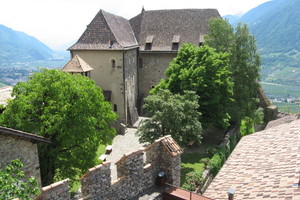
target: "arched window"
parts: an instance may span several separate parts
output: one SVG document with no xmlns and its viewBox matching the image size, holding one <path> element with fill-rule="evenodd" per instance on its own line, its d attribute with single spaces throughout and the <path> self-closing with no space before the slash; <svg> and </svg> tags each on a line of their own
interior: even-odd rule
<svg viewBox="0 0 300 200">
<path fill-rule="evenodd" d="M 111 63 L 112 68 L 115 68 L 116 67 L 116 63 L 114 59 L 113 60 L 112 58 Z"/>
<path fill-rule="evenodd" d="M 139 58 L 139 68 L 143 68 L 143 59 L 141 58 Z"/>
</svg>

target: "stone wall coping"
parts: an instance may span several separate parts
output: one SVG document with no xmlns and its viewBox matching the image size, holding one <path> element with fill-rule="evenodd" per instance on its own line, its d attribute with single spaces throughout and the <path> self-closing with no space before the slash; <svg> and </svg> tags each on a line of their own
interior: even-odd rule
<svg viewBox="0 0 300 200">
<path fill-rule="evenodd" d="M 100 169 L 104 166 L 106 165 L 110 165 L 112 163 L 108 161 L 107 161 L 105 162 L 104 162 L 87 170 L 87 172 L 83 175 L 82 176 L 80 179 L 81 180 L 92 173 L 93 172 L 94 172 L 98 169 Z"/>
<path fill-rule="evenodd" d="M 125 154 L 115 163 L 116 165 L 120 163 L 120 162 L 124 160 L 128 157 L 135 154 L 142 153 L 143 155 L 143 152 L 144 154 L 143 149 L 141 149 Z"/>
<path fill-rule="evenodd" d="M 124 176 L 122 176 L 117 179 L 111 182 L 111 184 L 112 186 L 125 179 L 127 177 Z"/>
<path fill-rule="evenodd" d="M 42 192 L 45 192 L 49 190 L 60 186 L 64 184 L 69 182 L 69 179 L 64 179 L 64 180 L 57 182 L 54 183 L 50 185 L 46 186 L 42 188 Z"/>
</svg>

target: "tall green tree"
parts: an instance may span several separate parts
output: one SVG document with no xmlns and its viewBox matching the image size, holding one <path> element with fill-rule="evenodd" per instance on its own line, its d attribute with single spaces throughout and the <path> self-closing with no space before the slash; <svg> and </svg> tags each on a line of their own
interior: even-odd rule
<svg viewBox="0 0 300 200">
<path fill-rule="evenodd" d="M 202 138 L 201 133 L 202 129 L 201 124 L 199 121 L 200 114 L 197 110 L 199 108 L 198 101 L 198 96 L 192 91 L 184 91 L 183 95 L 176 94 L 172 94 L 169 90 L 160 90 L 155 94 L 149 95 L 145 100 L 144 108 L 146 111 L 148 117 L 151 117 L 144 121 L 142 125 L 138 130 L 137 135 L 140 135 L 140 142 L 152 142 L 156 139 L 165 135 L 171 135 L 178 143 L 183 144 L 188 144 L 189 142 L 193 142 L 200 143 Z"/>
<path fill-rule="evenodd" d="M 25 173 L 20 169 L 24 166 L 22 162 L 18 159 L 16 160 L 12 160 L 10 164 L 8 164 L 3 168 L 5 169 L 0 169 L 0 200 L 5 200 L 17 198 L 24 200 L 29 200 L 33 199 L 36 195 L 38 195 L 40 191 L 35 177 L 31 177 L 27 180 L 25 180 Z M 1 168 L 3 167 L 2 165 Z"/>
<path fill-rule="evenodd" d="M 256 95 L 259 88 L 260 68 L 261 60 L 256 45 L 255 38 L 250 32 L 247 25 L 241 23 L 234 29 L 227 21 L 220 19 L 211 19 L 209 22 L 209 34 L 205 38 L 205 44 L 206 44 L 214 48 L 219 52 L 228 52 L 230 62 L 229 67 L 234 85 L 233 89 L 234 93 L 234 102 L 230 105 L 231 110 L 230 114 L 234 120 L 239 122 L 243 117 L 253 117 L 257 107 Z"/>
<path fill-rule="evenodd" d="M 80 75 L 74 75 L 56 70 L 44 70 L 29 77 L 29 81 L 22 83 L 20 82 L 14 87 L 12 95 L 16 98 L 9 102 L 0 119 L 0 125 L 40 135 L 45 137 L 51 139 L 52 143 L 39 145 L 39 156 L 43 186 L 52 183 L 58 179 L 69 178 L 73 179 L 77 176 L 96 164 L 95 155 L 99 144 L 109 142 L 115 133 L 114 129 L 110 127 L 110 123 L 116 120 L 117 116 L 112 110 L 110 103 L 105 101 L 101 89 L 95 85 L 93 80 Z"/>
<path fill-rule="evenodd" d="M 201 106 L 197 109 L 203 115 L 199 118 L 204 129 L 211 125 L 223 128 L 228 127 L 230 117 L 227 111 L 227 107 L 232 100 L 232 82 L 230 78 L 230 74 L 228 60 L 228 53 L 218 53 L 212 48 L 205 45 L 200 47 L 196 47 L 191 44 L 184 44 L 179 51 L 177 56 L 170 64 L 165 73 L 167 79 L 164 79 L 150 92 L 155 94 L 161 88 L 169 89 L 172 93 L 181 94 L 186 90 L 195 91 L 199 97 L 198 104 Z"/>
</svg>

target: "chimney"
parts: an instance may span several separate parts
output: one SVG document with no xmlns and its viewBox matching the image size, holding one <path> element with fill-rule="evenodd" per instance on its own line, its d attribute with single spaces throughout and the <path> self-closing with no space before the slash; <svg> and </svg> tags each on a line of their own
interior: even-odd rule
<svg viewBox="0 0 300 200">
<path fill-rule="evenodd" d="M 235 189 L 229 188 L 227 192 L 228 196 L 228 200 L 233 200 L 234 198 Z"/>
</svg>

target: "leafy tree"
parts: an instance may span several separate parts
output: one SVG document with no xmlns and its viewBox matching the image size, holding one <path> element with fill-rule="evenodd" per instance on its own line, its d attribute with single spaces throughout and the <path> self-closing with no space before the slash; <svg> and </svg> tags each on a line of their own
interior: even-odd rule
<svg viewBox="0 0 300 200">
<path fill-rule="evenodd" d="M 6 165 L 4 169 L 0 169 L 0 200 L 4 200 L 18 198 L 23 200 L 27 200 L 31 199 L 35 196 L 40 193 L 39 189 L 38 184 L 35 178 L 36 177 L 31 177 L 27 180 L 24 180 L 25 174 L 24 176 L 24 172 L 19 169 L 23 167 L 23 165 L 20 160 L 16 159 L 18 160 L 12 160 L 10 164 Z"/>
<path fill-rule="evenodd" d="M 230 66 L 231 76 L 234 83 L 233 91 L 234 91 L 234 101 L 231 105 L 231 111 L 230 113 L 233 119 L 238 122 L 246 116 L 252 118 L 257 108 L 256 94 L 260 86 L 258 81 L 260 77 L 260 65 L 261 63 L 259 54 L 256 47 L 255 38 L 251 34 L 246 24 L 239 23 L 235 30 L 233 28 L 227 21 L 220 19 L 213 19 L 209 21 L 209 34 L 205 38 L 206 44 L 214 48 L 219 52 L 225 52 L 229 53 Z"/>
<path fill-rule="evenodd" d="M 144 108 L 147 114 L 151 118 L 144 121 L 141 127 L 139 128 L 137 133 L 140 137 L 140 142 L 152 142 L 156 139 L 162 136 L 167 135 L 171 135 L 178 143 L 185 144 L 192 142 L 200 143 L 202 138 L 201 133 L 201 124 L 198 120 L 201 114 L 197 110 L 199 106 L 198 103 L 198 97 L 195 92 L 189 91 L 185 91 L 183 95 L 176 94 L 172 94 L 169 90 L 160 90 L 155 94 L 149 95 L 145 100 Z"/>
<path fill-rule="evenodd" d="M 117 117 L 112 110 L 110 103 L 106 102 L 100 88 L 94 85 L 94 81 L 86 77 L 79 75 L 74 75 L 56 70 L 44 70 L 29 77 L 28 81 L 23 83 L 19 82 L 14 88 L 12 93 L 15 97 L 7 106 L 1 117 L 0 121 L 1 125 L 40 135 L 51 139 L 52 143 L 39 145 L 39 154 L 43 186 L 52 183 L 58 179 L 69 178 L 73 179 L 79 174 L 83 173 L 89 168 L 96 164 L 95 154 L 100 143 L 108 143 L 115 133 L 114 129 L 110 127 L 110 123 L 114 121 Z"/>
<path fill-rule="evenodd" d="M 200 121 L 205 129 L 206 128 L 211 125 L 224 128 L 228 126 L 230 117 L 227 111 L 227 107 L 232 100 L 231 98 L 233 94 L 232 89 L 232 83 L 230 79 L 230 73 L 228 67 L 228 53 L 216 53 L 214 49 L 205 45 L 200 47 L 196 47 L 191 44 L 184 44 L 179 51 L 177 56 L 170 64 L 165 73 L 167 79 L 163 79 L 150 93 L 155 94 L 159 89 L 164 88 L 169 89 L 172 93 L 181 94 L 186 90 L 195 91 L 199 97 L 198 102 L 200 106 L 198 110 L 202 115 Z"/>
</svg>

